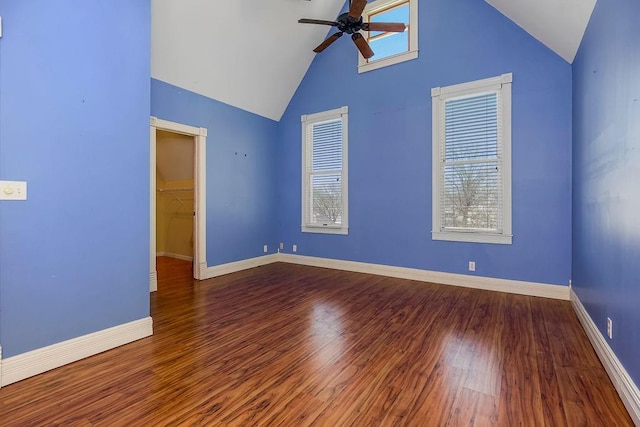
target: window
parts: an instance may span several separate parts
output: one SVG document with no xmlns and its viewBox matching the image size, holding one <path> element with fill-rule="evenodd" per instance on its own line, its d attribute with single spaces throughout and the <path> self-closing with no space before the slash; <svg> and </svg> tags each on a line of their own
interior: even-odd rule
<svg viewBox="0 0 640 427">
<path fill-rule="evenodd" d="M 452 86 L 432 89 L 432 117 L 433 133 L 432 138 L 433 160 L 433 239 L 470 242 L 508 244 L 512 243 L 511 216 L 511 91 L 512 73 L 496 77 Z"/>
<path fill-rule="evenodd" d="M 347 125 L 348 111 L 347 106 L 330 111 L 302 116 L 302 169 L 303 173 L 302 182 L 302 232 L 348 234 L 347 173 Z"/>
<path fill-rule="evenodd" d="M 363 33 L 375 54 L 369 61 L 358 54 L 359 61 L 358 72 L 360 73 L 418 58 L 418 39 L 417 35 L 418 23 L 418 0 L 377 0 L 367 4 L 363 14 L 363 22 L 404 22 L 407 26 L 407 30 L 402 33 L 374 31 Z"/>
</svg>

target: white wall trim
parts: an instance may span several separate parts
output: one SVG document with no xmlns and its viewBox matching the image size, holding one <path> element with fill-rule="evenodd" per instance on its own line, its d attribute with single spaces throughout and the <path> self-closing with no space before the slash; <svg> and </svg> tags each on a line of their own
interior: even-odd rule
<svg viewBox="0 0 640 427">
<path fill-rule="evenodd" d="M 2 368 L 0 380 L 0 385 L 4 386 L 85 358 L 152 335 L 153 331 L 152 317 L 141 319 L 68 340 L 21 354 L 2 360 Z"/>
<path fill-rule="evenodd" d="M 158 282 L 157 271 L 156 272 L 154 268 L 154 271 L 151 271 L 150 274 L 150 292 L 154 292 L 157 291 L 157 286 Z"/>
<path fill-rule="evenodd" d="M 149 257 L 150 279 L 150 292 L 154 292 L 157 291 L 157 273 L 155 253 L 157 246 L 156 218 L 157 210 L 156 187 L 157 189 L 156 174 L 157 148 L 156 139 L 156 126 L 155 126 L 157 119 L 154 117 L 150 117 L 150 171 L 150 226 L 149 230 L 150 234 L 150 253 Z"/>
<path fill-rule="evenodd" d="M 243 260 L 209 267 L 206 268 L 203 279 L 207 279 L 244 270 L 280 261 L 278 254 L 272 254 Z"/>
<path fill-rule="evenodd" d="M 578 297 L 572 288 L 571 293 L 571 301 L 575 311 L 589 339 L 620 397 L 635 425 L 640 426 L 640 391 L 597 327 Z"/>
<path fill-rule="evenodd" d="M 278 261 L 290 263 L 372 274 L 456 286 L 534 296 L 565 300 L 569 300 L 569 290 L 568 286 L 546 284 L 513 280 L 441 272 L 410 268 L 332 259 L 279 253 Z"/>
<path fill-rule="evenodd" d="M 193 257 L 185 255 L 167 252 L 158 252 L 157 251 L 156 256 L 161 256 L 168 257 L 180 260 L 189 261 L 193 261 Z"/>
<path fill-rule="evenodd" d="M 547 284 L 495 278 L 441 272 L 410 268 L 315 257 L 293 254 L 277 253 L 206 268 L 203 279 L 215 277 L 276 262 L 281 262 L 371 274 L 442 284 L 518 294 L 564 300 L 570 299 L 568 286 Z"/>
</svg>

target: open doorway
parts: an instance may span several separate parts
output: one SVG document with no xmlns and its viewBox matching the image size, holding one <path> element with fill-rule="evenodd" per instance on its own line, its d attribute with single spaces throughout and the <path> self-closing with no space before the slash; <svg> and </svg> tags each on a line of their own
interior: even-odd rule
<svg viewBox="0 0 640 427">
<path fill-rule="evenodd" d="M 205 224 L 206 212 L 205 193 L 205 169 L 206 129 L 194 127 L 162 120 L 152 117 L 150 136 L 150 251 L 150 292 L 156 291 L 158 280 L 156 257 L 161 256 L 192 262 L 193 275 L 194 279 L 200 279 L 206 267 Z"/>
</svg>

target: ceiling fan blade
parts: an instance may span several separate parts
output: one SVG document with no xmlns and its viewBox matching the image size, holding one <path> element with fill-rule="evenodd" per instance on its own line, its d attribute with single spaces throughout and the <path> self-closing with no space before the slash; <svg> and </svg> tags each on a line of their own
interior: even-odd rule
<svg viewBox="0 0 640 427">
<path fill-rule="evenodd" d="M 364 58 L 368 59 L 375 55 L 368 43 L 360 33 L 352 33 L 352 39 L 360 52 Z"/>
<path fill-rule="evenodd" d="M 298 20 L 299 23 L 314 24 L 328 25 L 333 26 L 337 26 L 338 24 L 337 22 L 324 20 L 310 19 L 303 18 Z"/>
<path fill-rule="evenodd" d="M 367 0 L 352 0 L 348 14 L 350 18 L 356 21 L 359 20 L 362 15 L 362 13 L 367 3 Z"/>
<path fill-rule="evenodd" d="M 343 33 L 341 32 L 337 32 L 332 35 L 325 40 L 313 50 L 314 52 L 319 53 L 326 49 L 329 46 L 339 38 L 341 37 Z"/>
<path fill-rule="evenodd" d="M 394 32 L 404 32 L 406 29 L 406 25 L 403 23 L 373 22 L 368 23 L 363 23 L 362 30 L 369 31 Z"/>
</svg>

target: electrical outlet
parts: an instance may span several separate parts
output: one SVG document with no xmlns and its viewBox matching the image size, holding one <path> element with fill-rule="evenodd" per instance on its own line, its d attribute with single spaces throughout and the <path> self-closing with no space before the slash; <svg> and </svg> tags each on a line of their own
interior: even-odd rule
<svg viewBox="0 0 640 427">
<path fill-rule="evenodd" d="M 263 247 L 263 252 L 266 253 L 268 252 L 268 246 L 265 244 Z"/>
<path fill-rule="evenodd" d="M 476 266 L 474 261 L 469 261 L 468 268 L 469 271 L 475 271 Z"/>
<path fill-rule="evenodd" d="M 612 339 L 613 331 L 612 332 L 613 327 L 612 320 L 611 318 L 607 317 L 607 334 L 609 339 Z"/>
<path fill-rule="evenodd" d="M 297 252 L 297 246 L 295 243 L 292 247 L 293 252 Z"/>
<path fill-rule="evenodd" d="M 281 242 L 279 245 L 279 249 L 282 250 L 284 249 L 284 243 Z"/>
</svg>

